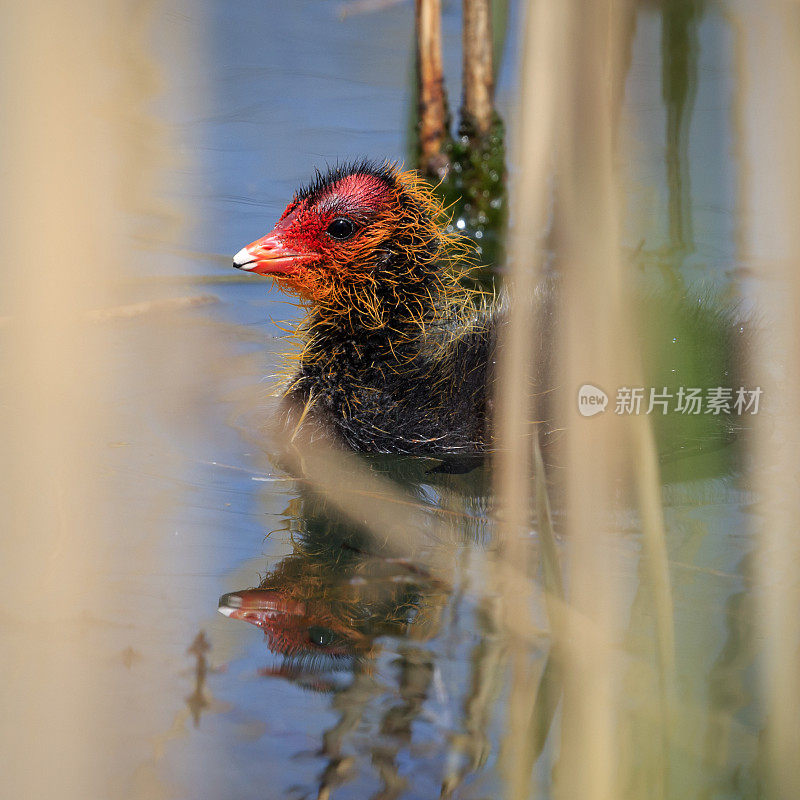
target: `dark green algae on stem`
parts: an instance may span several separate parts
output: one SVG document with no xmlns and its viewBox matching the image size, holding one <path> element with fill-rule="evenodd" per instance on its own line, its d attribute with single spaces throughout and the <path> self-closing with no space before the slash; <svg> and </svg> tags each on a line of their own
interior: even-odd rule
<svg viewBox="0 0 800 800">
<path fill-rule="evenodd" d="M 506 178 L 505 127 L 499 115 L 495 114 L 491 130 L 484 136 L 477 134 L 469 123 L 462 122 L 457 137 L 449 139 L 443 147 L 451 168 L 437 186 L 437 192 L 452 214 L 451 227 L 460 230 L 475 244 L 478 267 L 470 276 L 484 286 L 494 285 L 496 271 L 505 261 L 505 237 L 508 213 L 508 204 Z"/>
</svg>

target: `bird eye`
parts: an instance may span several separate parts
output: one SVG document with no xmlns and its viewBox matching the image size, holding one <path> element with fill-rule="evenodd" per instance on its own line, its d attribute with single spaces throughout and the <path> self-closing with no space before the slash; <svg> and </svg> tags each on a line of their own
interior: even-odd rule
<svg viewBox="0 0 800 800">
<path fill-rule="evenodd" d="M 328 647 L 334 644 L 337 638 L 336 634 L 331 630 L 317 626 L 310 626 L 307 631 L 309 640 L 312 644 L 322 647 Z"/>
<path fill-rule="evenodd" d="M 346 217 L 336 217 L 329 225 L 327 229 L 328 235 L 335 239 L 342 241 L 351 237 L 354 233 L 356 229 L 355 223 Z"/>
</svg>

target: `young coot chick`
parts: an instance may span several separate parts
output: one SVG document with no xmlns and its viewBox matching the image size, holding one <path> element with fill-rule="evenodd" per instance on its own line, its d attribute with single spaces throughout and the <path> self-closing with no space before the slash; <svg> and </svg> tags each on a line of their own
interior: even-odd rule
<svg viewBox="0 0 800 800">
<path fill-rule="evenodd" d="M 497 338 L 505 317 L 493 296 L 464 288 L 462 280 L 472 261 L 467 238 L 451 230 L 443 205 L 415 172 L 401 172 L 392 165 L 363 162 L 333 169 L 297 194 L 270 234 L 237 252 L 234 267 L 274 278 L 282 290 L 297 297 L 307 314 L 296 330 L 299 352 L 283 390 L 282 417 L 291 432 L 300 429 L 310 437 L 323 430 L 357 451 L 442 456 L 450 471 L 475 461 L 491 446 L 491 402 Z M 645 385 L 678 397 L 679 387 L 733 387 L 742 385 L 748 326 L 739 322 L 737 309 L 707 296 L 676 292 L 633 291 L 640 319 Z M 539 399 L 540 433 L 549 445 L 558 438 L 548 435 L 568 424 L 553 372 L 552 318 L 558 283 L 545 284 L 536 297 L 535 384 Z M 746 420 L 734 414 L 652 414 L 661 454 L 707 451 L 729 442 Z"/>
<path fill-rule="evenodd" d="M 274 278 L 282 290 L 298 298 L 307 315 L 297 328 L 300 350 L 297 363 L 284 388 L 283 412 L 286 424 L 312 434 L 318 429 L 331 433 L 355 450 L 377 453 L 438 454 L 481 453 L 487 447 L 491 398 L 490 391 L 495 345 L 493 299 L 465 289 L 460 282 L 471 252 L 464 236 L 447 231 L 447 216 L 439 200 L 415 172 L 401 172 L 394 165 L 363 162 L 334 168 L 295 195 L 271 233 L 242 249 L 234 258 L 234 267 Z"/>
</svg>

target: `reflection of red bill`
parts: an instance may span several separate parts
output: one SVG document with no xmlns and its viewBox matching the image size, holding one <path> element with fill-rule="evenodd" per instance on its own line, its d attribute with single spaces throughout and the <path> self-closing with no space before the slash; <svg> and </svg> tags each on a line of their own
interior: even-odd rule
<svg viewBox="0 0 800 800">
<path fill-rule="evenodd" d="M 252 589 L 226 594 L 220 598 L 218 611 L 227 617 L 248 622 L 261 629 L 267 637 L 269 650 L 286 655 L 299 655 L 305 653 L 322 653 L 335 657 L 351 655 L 364 637 L 356 631 L 347 629 L 333 620 L 326 604 L 295 600 L 278 591 L 270 589 Z"/>
<path fill-rule="evenodd" d="M 259 626 L 265 621 L 276 617 L 288 615 L 303 615 L 305 611 L 305 604 L 285 597 L 278 592 L 271 590 L 254 589 L 225 594 L 219 600 L 219 612 L 228 617 L 246 621 Z"/>
</svg>

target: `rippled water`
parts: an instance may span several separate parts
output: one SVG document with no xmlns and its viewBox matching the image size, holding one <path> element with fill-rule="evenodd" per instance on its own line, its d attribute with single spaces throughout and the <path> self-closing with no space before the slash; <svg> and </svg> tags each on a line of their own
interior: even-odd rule
<svg viewBox="0 0 800 800">
<path fill-rule="evenodd" d="M 126 739 L 125 793 L 190 798 L 438 798 L 444 782 L 462 799 L 499 797 L 498 749 L 504 724 L 499 701 L 506 697 L 505 644 L 493 621 L 492 602 L 479 566 L 493 551 L 485 467 L 461 476 L 430 472 L 435 461 L 382 459 L 370 466 L 402 487 L 407 505 L 424 520 L 430 543 L 407 553 L 382 548 L 350 521 L 339 518 L 277 463 L 258 427 L 275 403 L 267 391 L 282 348 L 277 320 L 296 319 L 297 311 L 265 282 L 232 273 L 230 255 L 268 230 L 312 167 L 354 156 L 404 158 L 410 114 L 412 3 L 398 2 L 374 12 L 341 15 L 343 4 L 328 2 L 204 2 L 165 13 L 157 46 L 183 38 L 203 43 L 191 71 L 177 54 L 162 51 L 166 73 L 159 114 L 180 155 L 173 186 L 197 211 L 175 247 L 149 232 L 141 260 L 143 273 L 179 298 L 203 296 L 207 302 L 179 312 L 180 337 L 199 337 L 209 344 L 179 376 L 165 368 L 162 380 L 181 380 L 195 403 L 190 410 L 167 408 L 141 431 L 136 388 L 114 401 L 119 424 L 101 458 L 101 471 L 158 532 L 141 540 L 125 528 L 126 508 L 113 523 L 125 538 L 109 545 L 118 568 L 107 580 L 118 587 L 117 607 L 99 609 L 86 634 L 112 625 L 117 655 L 108 656 L 147 705 L 150 685 L 161 687 Z M 705 281 L 731 292 L 742 287 L 748 272 L 736 260 L 731 117 L 734 90 L 733 29 L 718 7 L 700 2 L 640 6 L 632 42 L 625 109 L 633 133 L 625 163 L 631 179 L 629 241 L 645 272 L 674 283 Z M 709 473 L 700 459 L 683 464 L 680 481 L 665 487 L 665 510 L 676 617 L 678 686 L 681 708 L 671 787 L 673 797 L 742 797 L 752 792 L 760 718 L 754 699 L 748 523 L 753 498 L 742 475 Z M 629 612 L 618 633 L 632 701 L 652 682 L 652 621 L 637 518 L 632 511 L 618 543 Z M 538 786 L 547 797 L 558 721 L 559 671 L 542 619 L 543 633 L 530 650 L 531 669 L 546 690 L 537 714 Z M 459 6 L 445 2 L 445 53 L 452 98 L 458 98 Z M 508 44 L 500 78 L 500 112 L 508 114 L 515 84 L 517 2 L 511 4 Z M 113 323 L 123 363 L 142 319 Z M 626 718 L 635 739 L 654 735 L 646 705 Z M 450 566 L 446 575 L 428 569 L 439 557 Z M 160 506 L 167 495 L 179 502 L 164 515 Z M 140 572 L 143 551 L 157 567 Z"/>
</svg>

